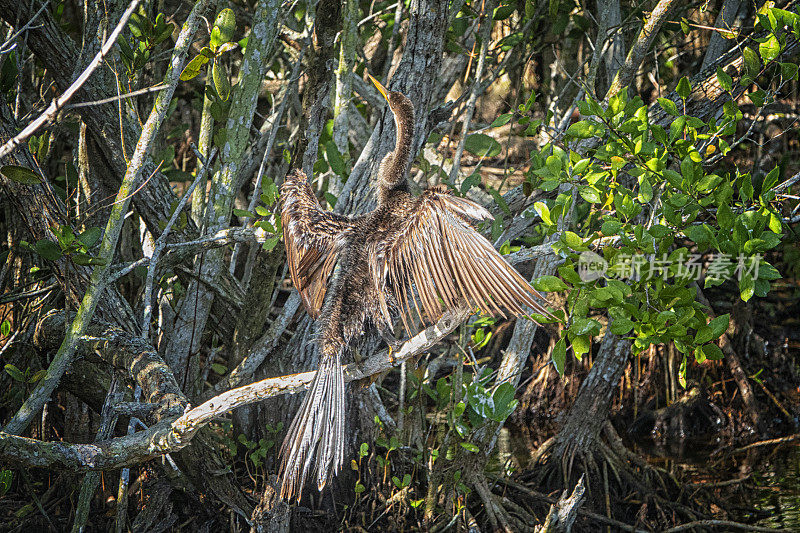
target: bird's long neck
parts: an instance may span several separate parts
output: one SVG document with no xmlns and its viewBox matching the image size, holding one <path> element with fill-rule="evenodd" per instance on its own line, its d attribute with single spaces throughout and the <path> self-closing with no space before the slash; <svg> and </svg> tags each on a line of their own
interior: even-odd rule
<svg viewBox="0 0 800 533">
<path fill-rule="evenodd" d="M 399 191 L 408 192 L 408 186 L 406 178 L 406 172 L 408 167 L 413 135 L 414 118 L 412 109 L 404 115 L 395 114 L 396 136 L 395 149 L 384 157 L 379 168 L 377 179 L 379 188 L 379 204 L 386 203 L 394 193 Z"/>
</svg>

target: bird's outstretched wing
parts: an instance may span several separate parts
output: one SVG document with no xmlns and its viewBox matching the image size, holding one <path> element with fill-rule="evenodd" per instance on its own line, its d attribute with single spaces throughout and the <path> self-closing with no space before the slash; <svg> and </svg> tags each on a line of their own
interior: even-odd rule
<svg viewBox="0 0 800 533">
<path fill-rule="evenodd" d="M 540 314 L 551 314 L 534 299 L 540 296 L 517 271 L 505 261 L 488 240 L 470 226 L 470 220 L 480 221 L 493 218 L 486 209 L 468 200 L 450 195 L 442 186 L 429 189 L 419 198 L 412 214 L 388 246 L 382 259 L 383 265 L 376 265 L 375 278 L 377 284 L 384 284 L 396 301 L 405 329 L 410 332 L 415 331 L 414 311 L 423 323 L 437 320 L 446 308 L 451 308 L 466 300 L 470 306 L 488 314 L 499 314 L 505 317 L 504 308 L 518 316 L 528 315 L 525 306 Z M 383 310 L 387 308 L 383 290 L 378 290 L 380 305 Z"/>
<path fill-rule="evenodd" d="M 330 275 L 335 265 L 339 252 L 338 237 L 353 224 L 350 218 L 323 210 L 312 190 L 304 173 L 299 169 L 288 175 L 281 189 L 281 199 L 282 203 L 281 218 L 290 274 L 293 283 L 299 292 L 306 310 L 313 318 L 317 318 L 321 310 Z"/>
</svg>

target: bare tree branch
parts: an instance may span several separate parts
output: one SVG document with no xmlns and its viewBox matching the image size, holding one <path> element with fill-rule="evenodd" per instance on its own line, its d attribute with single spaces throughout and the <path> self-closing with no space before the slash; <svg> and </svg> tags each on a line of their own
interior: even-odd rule
<svg viewBox="0 0 800 533">
<path fill-rule="evenodd" d="M 630 85 L 637 71 L 661 27 L 666 20 L 670 10 L 674 4 L 676 0 L 660 0 L 647 18 L 635 42 L 631 47 L 625 62 L 619 69 L 607 93 L 607 98 L 616 94 L 622 89 Z"/>
<path fill-rule="evenodd" d="M 117 42 L 117 38 L 131 15 L 138 6 L 141 0 L 132 0 L 128 8 L 123 14 L 118 24 L 106 41 L 101 49 L 80 76 L 58 98 L 54 99 L 48 107 L 40 116 L 25 127 L 23 131 L 0 147 L 0 157 L 7 155 L 45 123 L 53 119 L 58 112 L 86 81 Z"/>
</svg>

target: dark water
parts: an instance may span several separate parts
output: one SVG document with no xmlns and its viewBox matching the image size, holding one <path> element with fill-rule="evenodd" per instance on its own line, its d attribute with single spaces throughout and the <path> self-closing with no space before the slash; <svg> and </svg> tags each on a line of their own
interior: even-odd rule
<svg viewBox="0 0 800 533">
<path fill-rule="evenodd" d="M 759 526 L 780 527 L 800 532 L 800 446 L 793 446 L 776 453 L 774 457 L 754 472 L 753 478 L 757 485 L 753 499 L 753 506 L 762 511 L 769 512 L 770 516 L 758 522 Z"/>
<path fill-rule="evenodd" d="M 720 489 L 722 507 L 727 507 L 729 519 L 749 524 L 800 532 L 800 447 L 797 442 L 781 447 L 760 447 L 757 451 L 737 453 L 719 461 L 713 459 L 726 445 L 718 441 L 699 438 L 686 440 L 672 446 L 658 446 L 650 442 L 627 442 L 631 449 L 645 458 L 652 464 L 668 471 L 686 483 L 713 483 L 748 476 L 744 483 L 731 485 L 726 489 Z M 522 438 L 506 431 L 499 436 L 498 445 L 501 462 L 513 455 L 523 470 L 531 467 L 526 460 L 529 456 Z"/>
</svg>

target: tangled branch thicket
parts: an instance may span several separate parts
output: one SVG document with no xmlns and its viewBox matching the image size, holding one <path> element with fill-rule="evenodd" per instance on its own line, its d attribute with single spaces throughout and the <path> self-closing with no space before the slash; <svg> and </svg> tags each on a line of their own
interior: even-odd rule
<svg viewBox="0 0 800 533">
<path fill-rule="evenodd" d="M 793 2 L 758 7 L 732 0 L 695 5 L 666 0 L 641 3 L 599 0 L 595 4 L 494 0 L 180 2 L 0 1 L 0 229 L 0 359 L 0 530 L 183 530 L 413 530 L 672 531 L 800 526 L 760 503 L 759 485 L 782 483 L 781 447 L 798 442 L 798 241 L 797 93 L 800 17 Z M 313 324 L 288 280 L 279 213 L 279 185 L 292 167 L 304 170 L 323 204 L 342 215 L 370 211 L 375 203 L 372 181 L 382 157 L 394 146 L 394 122 L 366 74 L 409 96 L 416 110 L 410 182 L 417 191 L 438 183 L 485 206 L 496 218 L 479 229 L 547 298 L 558 320 L 528 321 L 476 316 L 461 308 L 391 351 L 368 328 L 348 363 L 347 465 L 330 490 L 307 489 L 300 506 L 280 502 L 275 491 L 276 449 L 318 362 Z"/>
</svg>

